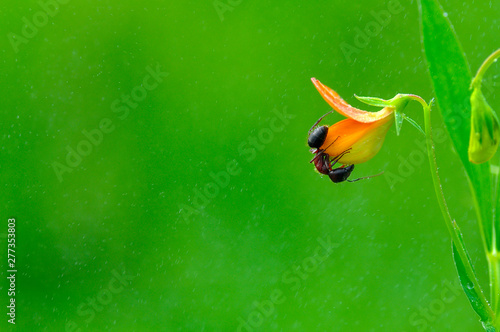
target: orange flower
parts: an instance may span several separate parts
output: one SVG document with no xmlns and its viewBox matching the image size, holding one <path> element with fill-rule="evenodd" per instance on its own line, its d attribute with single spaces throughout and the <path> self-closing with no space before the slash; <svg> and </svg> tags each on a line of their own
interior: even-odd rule
<svg viewBox="0 0 500 332">
<path fill-rule="evenodd" d="M 384 141 L 387 132 L 394 120 L 394 113 L 397 106 L 387 106 L 377 112 L 368 112 L 353 107 L 343 100 L 337 93 L 313 77 L 312 82 L 325 100 L 331 107 L 339 113 L 347 118 L 329 127 L 326 139 L 320 149 L 326 149 L 325 153 L 332 157 L 338 156 L 343 152 L 349 149 L 349 153 L 345 154 L 338 162 L 345 165 L 358 164 L 368 161 L 376 155 L 380 149 Z"/>
</svg>

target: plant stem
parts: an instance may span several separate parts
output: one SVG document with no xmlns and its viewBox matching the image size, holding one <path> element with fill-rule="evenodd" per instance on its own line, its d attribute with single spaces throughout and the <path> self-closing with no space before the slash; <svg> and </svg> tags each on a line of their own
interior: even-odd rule
<svg viewBox="0 0 500 332">
<path fill-rule="evenodd" d="M 495 315 L 484 295 L 477 278 L 470 260 L 463 243 L 461 232 L 457 223 L 451 216 L 447 206 L 439 176 L 432 136 L 431 123 L 431 113 L 430 113 L 432 102 L 428 105 L 421 97 L 414 95 L 406 95 L 410 98 L 418 102 L 423 106 L 424 112 L 424 118 L 427 148 L 433 183 L 437 199 L 446 225 L 456 249 L 464 265 L 468 277 L 472 282 L 482 304 L 487 311 L 489 317 L 495 322 Z M 495 269 L 500 272 L 499 268 Z"/>
<path fill-rule="evenodd" d="M 471 83 L 471 88 L 476 87 L 480 88 L 481 87 L 482 79 L 484 74 L 492 63 L 496 61 L 497 58 L 500 58 L 500 49 L 498 49 L 490 55 L 483 63 L 478 70 L 475 77 L 474 78 Z"/>
<path fill-rule="evenodd" d="M 496 234 L 498 230 L 498 213 L 499 213 L 498 209 L 500 205 L 498 194 L 499 167 L 498 162 L 495 164 L 491 163 L 490 167 L 492 175 L 493 195 L 494 208 L 493 215 L 492 240 L 492 247 L 491 252 L 487 252 L 487 255 L 489 270 L 491 293 L 491 299 L 493 310 L 498 316 L 500 296 L 500 259 L 497 247 L 498 246 Z M 497 161 L 499 155 L 497 153 Z"/>
<path fill-rule="evenodd" d="M 495 313 L 497 312 L 500 298 L 500 290 L 498 281 L 500 280 L 500 262 L 499 258 L 498 253 L 494 247 L 492 252 L 488 253 L 487 255 L 490 272 L 490 280 L 494 282 L 491 283 L 491 297 L 492 307 Z"/>
</svg>

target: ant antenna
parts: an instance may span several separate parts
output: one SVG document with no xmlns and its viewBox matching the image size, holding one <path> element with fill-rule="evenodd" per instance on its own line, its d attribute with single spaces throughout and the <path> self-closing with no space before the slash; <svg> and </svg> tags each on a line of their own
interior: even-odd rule
<svg viewBox="0 0 500 332">
<path fill-rule="evenodd" d="M 367 179 L 382 175 L 384 172 L 382 171 L 381 173 L 374 175 L 358 178 L 353 180 L 349 180 L 349 179 L 346 181 L 351 182 L 355 182 L 363 179 Z"/>
<path fill-rule="evenodd" d="M 320 121 L 329 114 L 333 112 L 334 111 L 332 108 L 332 110 L 328 112 L 319 118 L 313 125 L 310 129 L 308 133 L 309 136 L 311 133 L 311 132 L 316 125 L 319 124 Z"/>
</svg>

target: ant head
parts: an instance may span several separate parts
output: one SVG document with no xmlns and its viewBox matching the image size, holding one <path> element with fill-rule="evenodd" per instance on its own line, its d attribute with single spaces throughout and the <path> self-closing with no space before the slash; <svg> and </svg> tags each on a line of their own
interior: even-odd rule
<svg viewBox="0 0 500 332">
<path fill-rule="evenodd" d="M 314 148 L 318 149 L 322 146 L 326 139 L 328 131 L 328 126 L 320 126 L 313 130 L 308 139 L 308 145 L 312 148 Z"/>
</svg>

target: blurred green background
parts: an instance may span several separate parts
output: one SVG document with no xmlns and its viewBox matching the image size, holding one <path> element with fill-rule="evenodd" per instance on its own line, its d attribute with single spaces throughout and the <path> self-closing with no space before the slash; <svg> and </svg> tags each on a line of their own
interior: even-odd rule
<svg viewBox="0 0 500 332">
<path fill-rule="evenodd" d="M 5 3 L 1 8 L 0 87 L 2 92 L 0 161 L 2 221 L 0 231 L 2 330 L 15 330 L 7 321 L 7 218 L 16 217 L 16 328 L 20 331 L 479 331 L 483 330 L 464 295 L 457 288 L 449 238 L 433 192 L 427 161 L 422 151 L 423 136 L 406 123 L 399 138 L 392 127 L 380 152 L 374 159 L 355 168 L 353 178 L 385 171 L 387 175 L 355 183 L 334 184 L 314 171 L 306 142 L 308 128 L 329 109 L 310 81 L 311 76 L 320 79 L 355 106 L 363 107 L 352 95 L 392 98 L 397 93 L 416 93 L 429 101 L 432 89 L 420 42 L 417 3 L 413 1 L 335 1 L 271 3 L 245 0 L 197 1 L 61 1 L 56 8 L 50 0 Z M 500 43 L 500 1 L 442 1 L 460 39 L 473 72 Z M 447 198 L 454 217 L 458 220 L 477 270 L 484 271 L 486 267 L 466 179 L 448 138 L 437 144 L 438 161 Z M 422 124 L 421 108 L 409 104 L 406 113 Z M 489 96 L 490 105 L 499 110 L 498 87 Z M 433 113 L 434 128 L 444 129 L 439 113 Z M 84 153 L 78 157 L 66 161 L 70 149 Z M 343 118 L 336 113 L 325 120 L 328 125 Z M 387 174 L 398 175 L 400 181 L 390 182 Z M 289 115 L 285 122 L 275 120 L 284 112 Z M 491 71 L 493 79 L 500 71 L 498 66 Z M 156 82 L 149 72 L 159 71 Z M 479 274 L 484 285 L 487 279 L 484 272 Z M 372 35 L 361 36 L 368 26 Z"/>
</svg>

